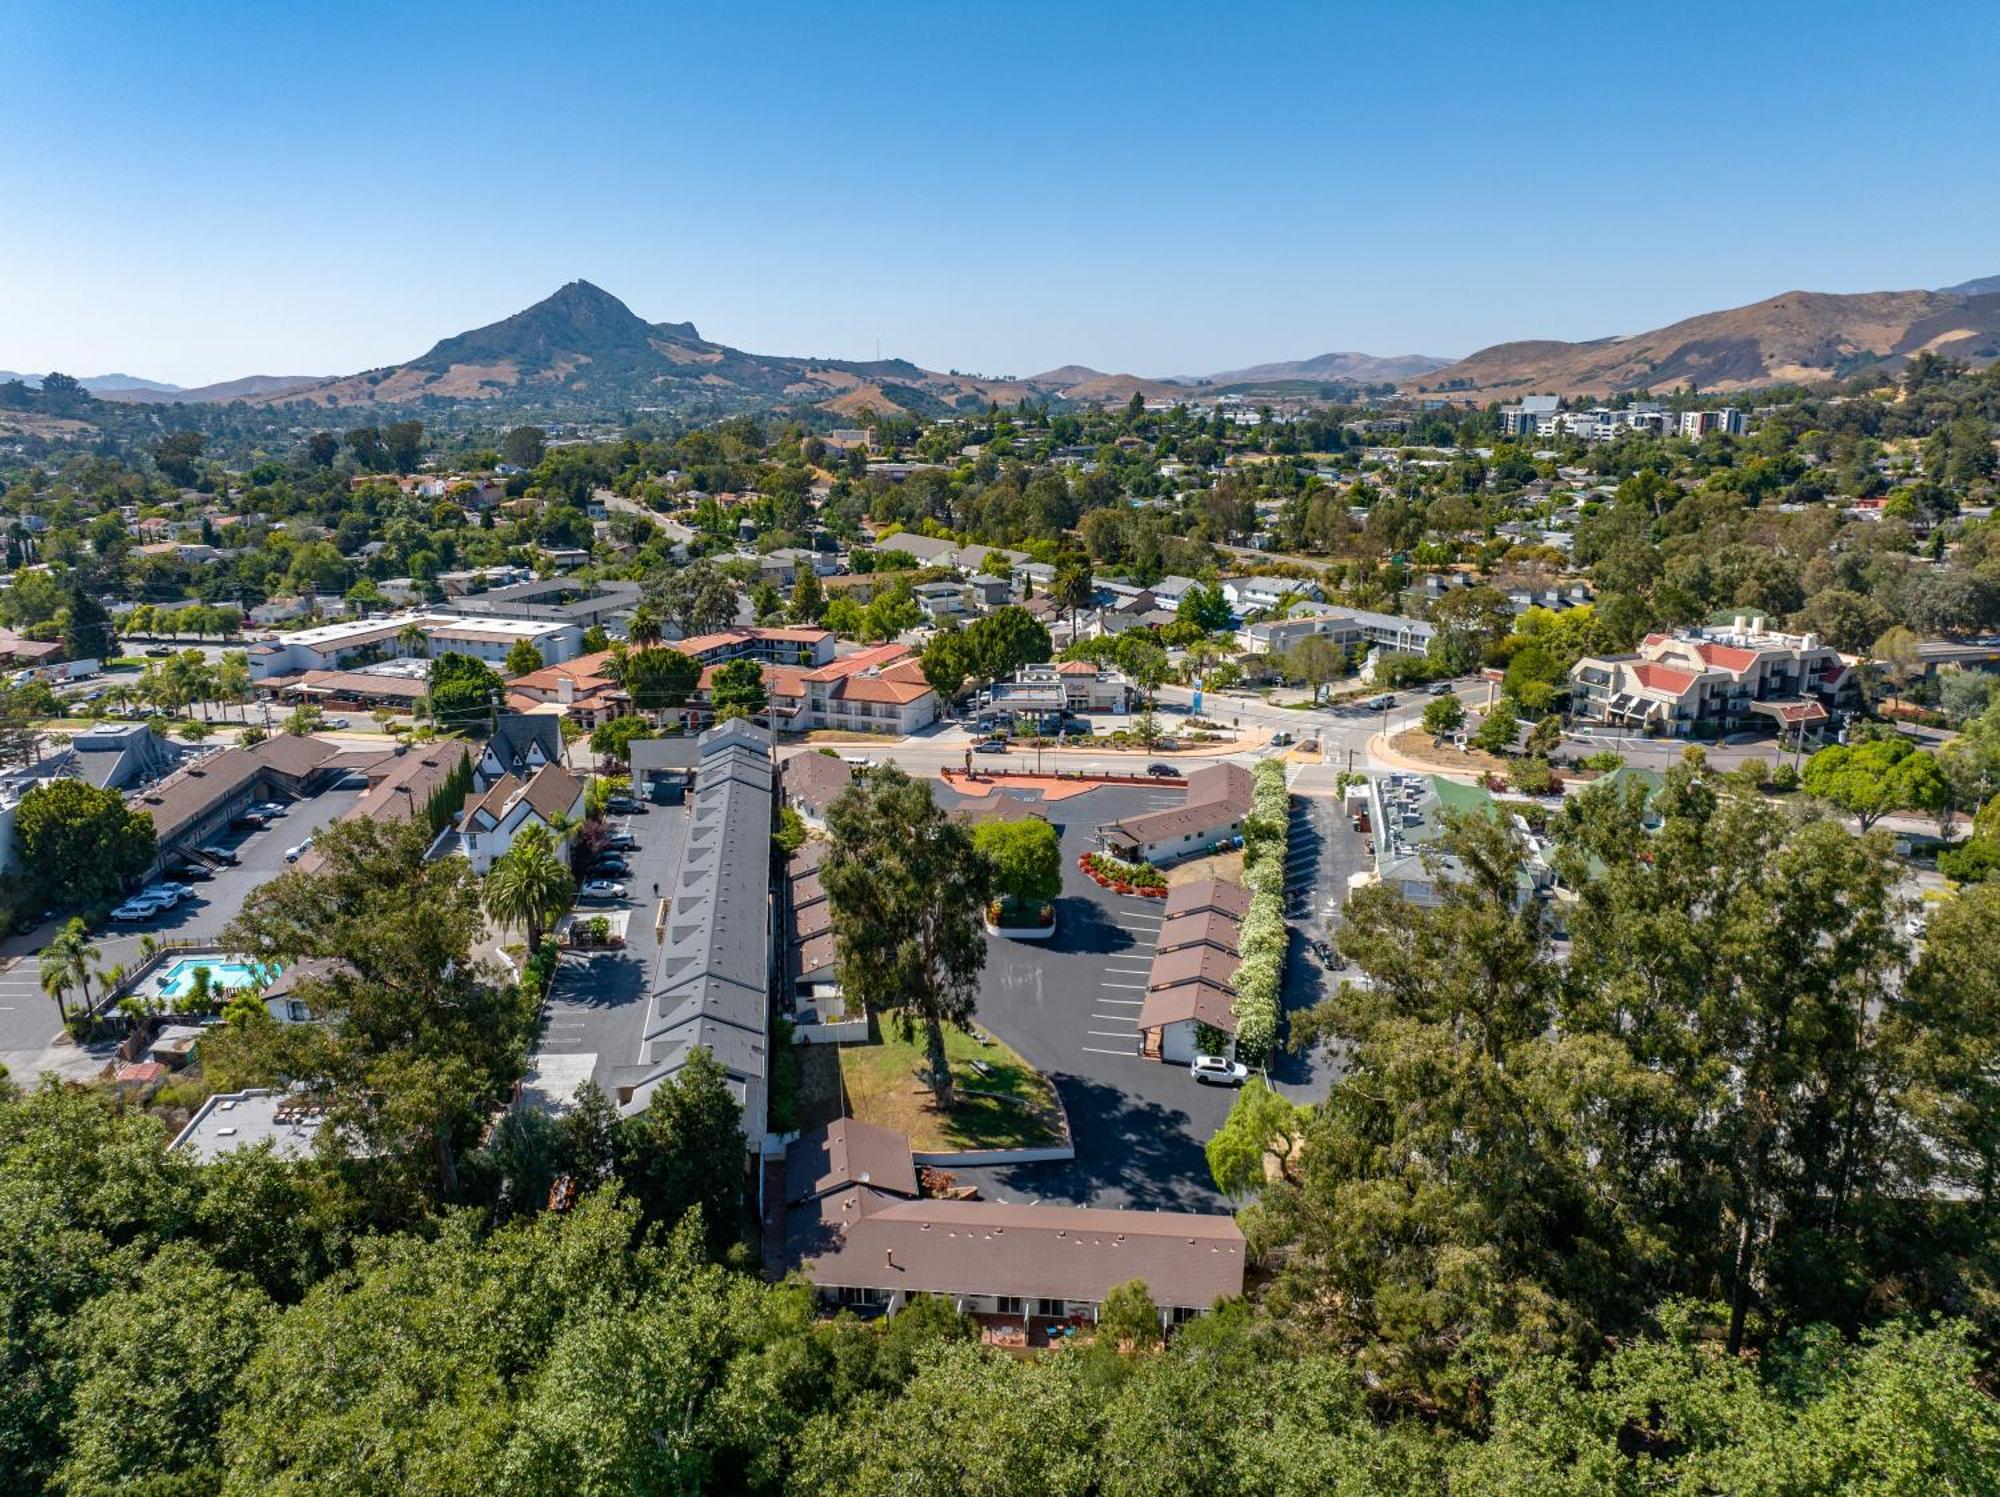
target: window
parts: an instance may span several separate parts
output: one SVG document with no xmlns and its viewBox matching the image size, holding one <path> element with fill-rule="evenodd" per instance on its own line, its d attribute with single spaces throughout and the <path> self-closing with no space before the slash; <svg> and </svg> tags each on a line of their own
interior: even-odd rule
<svg viewBox="0 0 2000 1497">
<path fill-rule="evenodd" d="M 1021 1297 L 1011 1296 L 996 1296 L 996 1312 L 1002 1314 L 1019 1315 L 1024 1313 L 1024 1301 Z"/>
<path fill-rule="evenodd" d="M 864 1307 L 881 1305 L 887 1301 L 881 1291 L 873 1288 L 857 1287 L 844 1287 L 838 1290 L 839 1303 L 846 1306 Z"/>
<path fill-rule="evenodd" d="M 1035 1315 L 1045 1318 L 1062 1318 L 1066 1313 L 1065 1302 L 1059 1299 L 1037 1299 Z"/>
</svg>

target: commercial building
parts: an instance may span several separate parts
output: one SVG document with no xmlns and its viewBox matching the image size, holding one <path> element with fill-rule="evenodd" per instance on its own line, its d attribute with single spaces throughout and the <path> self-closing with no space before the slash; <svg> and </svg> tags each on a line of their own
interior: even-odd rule
<svg viewBox="0 0 2000 1497">
<path fill-rule="evenodd" d="M 175 854 L 184 854 L 212 840 L 255 803 L 279 794 L 292 798 L 313 793 L 346 770 L 331 763 L 339 756 L 334 746 L 317 738 L 281 735 L 250 748 L 230 747 L 195 759 L 161 781 L 128 797 L 130 808 L 145 812 L 154 823 L 160 864 Z"/>
<path fill-rule="evenodd" d="M 1437 846 L 1450 817 L 1507 814 L 1493 796 L 1480 786 L 1462 784 L 1442 776 L 1411 773 L 1394 773 L 1371 780 L 1368 787 L 1368 825 L 1375 847 L 1375 869 L 1354 876 L 1352 883 L 1379 883 L 1421 906 L 1437 904 L 1443 884 L 1463 876 L 1463 866 Z M 1554 876 L 1543 855 L 1542 845 L 1520 818 L 1514 818 L 1514 828 L 1525 855 L 1516 876 L 1516 898 L 1522 901 L 1553 888 Z"/>
<path fill-rule="evenodd" d="M 1739 615 L 1727 625 L 1648 635 L 1634 655 L 1581 658 L 1571 669 L 1571 713 L 1577 719 L 1648 736 L 1711 737 L 1747 728 L 1760 719 L 1782 732 L 1828 722 L 1833 712 L 1859 704 L 1855 662 L 1810 634 L 1791 635 L 1769 629 L 1762 615 Z"/>
<path fill-rule="evenodd" d="M 1254 784 L 1251 772 L 1239 764 L 1224 762 L 1193 770 L 1187 777 L 1184 803 L 1100 827 L 1098 840 L 1111 854 L 1125 860 L 1161 865 L 1210 850 L 1239 837 L 1252 805 Z"/>
<path fill-rule="evenodd" d="M 1301 604 L 1288 611 L 1287 616 L 1246 625 L 1237 630 L 1238 648 L 1250 655 L 1286 654 L 1307 638 L 1321 637 L 1345 649 L 1358 644 L 1403 653 L 1424 654 L 1438 630 L 1427 621 L 1365 610 Z"/>
<path fill-rule="evenodd" d="M 251 646 L 247 651 L 253 682 L 314 671 L 333 670 L 368 660 L 420 653 L 432 657 L 449 651 L 472 656 L 498 667 L 516 644 L 525 641 L 533 645 L 548 664 L 572 658 L 581 646 L 582 627 L 556 620 L 468 616 L 456 613 L 424 612 L 322 625 L 280 635 L 274 640 Z M 422 651 L 412 651 L 404 645 L 405 632 L 413 629 L 424 638 Z"/>
</svg>

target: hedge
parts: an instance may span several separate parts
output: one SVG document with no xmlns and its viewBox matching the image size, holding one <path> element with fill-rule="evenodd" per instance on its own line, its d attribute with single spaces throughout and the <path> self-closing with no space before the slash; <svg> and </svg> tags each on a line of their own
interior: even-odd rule
<svg viewBox="0 0 2000 1497">
<path fill-rule="evenodd" d="M 1252 810 L 1245 823 L 1245 883 L 1253 895 L 1242 933 L 1241 960 L 1234 977 L 1236 995 L 1233 1003 L 1239 1056 L 1261 1062 L 1276 1042 L 1288 932 L 1284 917 L 1284 884 L 1290 820 L 1290 798 L 1282 762 L 1267 759 L 1256 766 Z"/>
</svg>

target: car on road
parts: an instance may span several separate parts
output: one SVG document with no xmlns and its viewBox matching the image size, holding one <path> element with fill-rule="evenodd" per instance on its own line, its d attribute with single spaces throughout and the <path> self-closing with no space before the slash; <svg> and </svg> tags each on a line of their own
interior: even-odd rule
<svg viewBox="0 0 2000 1497">
<path fill-rule="evenodd" d="M 1430 684 L 1426 689 L 1427 694 L 1434 697 L 1449 695 L 1453 693 L 1455 689 L 1454 683 L 1450 681 L 1438 681 Z"/>
<path fill-rule="evenodd" d="M 1389 694 L 1383 694 L 1369 699 L 1362 704 L 1365 709 L 1371 711 L 1385 711 L 1396 706 L 1396 698 Z"/>
<path fill-rule="evenodd" d="M 220 845 L 208 845 L 195 850 L 203 856 L 226 865 L 236 865 L 240 860 L 238 854 L 231 849 Z"/>
<path fill-rule="evenodd" d="M 980 741 L 972 746 L 972 752 L 984 754 L 1004 754 L 1008 752 L 1008 745 L 1005 740 L 996 738 Z"/>
<path fill-rule="evenodd" d="M 1277 747 L 1291 746 L 1295 741 L 1294 735 L 1290 731 L 1280 730 L 1273 734 L 1270 741 L 1271 745 Z"/>
<path fill-rule="evenodd" d="M 123 923 L 139 923 L 153 919 L 166 907 L 158 901 L 135 896 L 110 911 L 110 919 Z"/>
<path fill-rule="evenodd" d="M 1162 763 L 1155 763 L 1148 766 L 1146 773 L 1151 777 L 1166 779 L 1178 779 L 1183 777 L 1180 770 L 1170 764 Z"/>
<path fill-rule="evenodd" d="M 312 849 L 315 840 L 311 837 L 310 837 L 288 849 L 285 854 L 285 862 L 290 863 L 296 863 L 304 855 Z"/>
<path fill-rule="evenodd" d="M 1197 1055 L 1189 1067 L 1189 1073 L 1197 1082 L 1230 1086 L 1241 1086 L 1248 1078 L 1250 1069 L 1244 1064 L 1225 1057 L 1212 1055 Z"/>
<path fill-rule="evenodd" d="M 350 720 L 343 716 L 335 716 L 324 719 L 324 726 L 337 730 L 344 730 L 350 727 Z"/>
<path fill-rule="evenodd" d="M 589 879 L 583 883 L 579 891 L 579 898 L 583 900 L 596 901 L 613 901 L 626 899 L 628 891 L 625 885 L 606 879 Z"/>
<path fill-rule="evenodd" d="M 144 656 L 151 658 L 164 658 L 172 656 L 174 652 L 171 647 L 163 645 L 155 645 L 144 650 Z"/>
</svg>

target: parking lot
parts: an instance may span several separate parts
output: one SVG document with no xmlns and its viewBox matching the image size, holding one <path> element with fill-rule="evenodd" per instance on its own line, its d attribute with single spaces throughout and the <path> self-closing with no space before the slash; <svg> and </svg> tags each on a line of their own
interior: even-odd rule
<svg viewBox="0 0 2000 1497">
<path fill-rule="evenodd" d="M 582 1080 L 593 1079 L 611 1096 L 619 1082 L 639 1069 L 640 1044 L 659 958 L 654 926 L 653 885 L 667 886 L 679 861 L 687 824 L 686 809 L 654 805 L 634 815 L 606 818 L 610 830 L 629 832 L 638 846 L 624 853 L 632 872 L 620 880 L 631 892 L 625 903 L 580 903 L 579 915 L 630 910 L 624 947 L 590 954 L 565 953 L 560 960 L 545 1009 L 544 1025 L 528 1083 L 540 1105 L 567 1103 Z"/>
<path fill-rule="evenodd" d="M 1056 937 L 1046 943 L 990 939 L 976 1019 L 1050 1077 L 1062 1095 L 1078 1153 L 1073 1163 L 954 1171 L 995 1198 L 1170 1209 L 1222 1209 L 1202 1149 L 1232 1105 L 1233 1091 L 1194 1082 L 1184 1067 L 1141 1058 L 1136 1024 L 1162 919 L 1160 901 L 1103 891 L 1076 867 L 1077 856 L 1094 848 L 1097 825 L 1177 803 L 1181 792 L 1167 788 L 1107 786 L 1048 805 L 1045 813 L 1061 834 L 1065 868 Z M 1274 1068 L 1273 1081 L 1301 1100 L 1325 1094 L 1325 1066 L 1287 1056 Z M 1296 939 L 1292 962 L 1287 984 L 1287 1004 L 1317 1001 L 1321 971 Z M 1315 850 L 1300 867 L 1313 888 L 1340 873 Z"/>
<path fill-rule="evenodd" d="M 183 879 L 195 892 L 174 908 L 142 923 L 113 923 L 93 933 L 101 967 L 132 966 L 140 960 L 140 944 L 147 933 L 163 940 L 211 941 L 217 939 L 251 892 L 287 868 L 285 853 L 312 833 L 347 814 L 364 791 L 363 781 L 358 778 L 294 804 L 262 830 L 234 829 L 212 841 L 235 852 L 240 861 L 201 881 Z M 7 965 L 0 972 L 0 1059 L 18 1079 L 27 1079 L 59 1029 L 55 1004 L 40 989 L 35 955 L 53 927 L 8 941 L 0 949 Z"/>
</svg>

